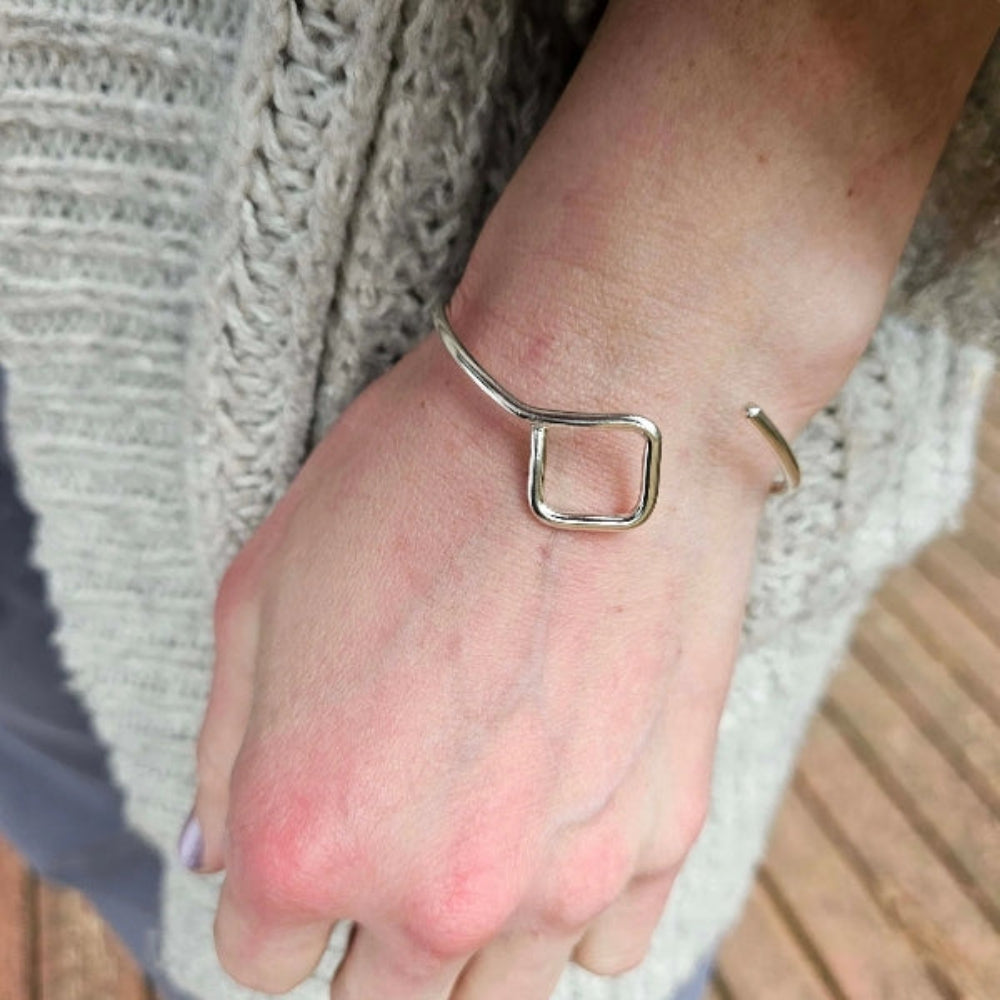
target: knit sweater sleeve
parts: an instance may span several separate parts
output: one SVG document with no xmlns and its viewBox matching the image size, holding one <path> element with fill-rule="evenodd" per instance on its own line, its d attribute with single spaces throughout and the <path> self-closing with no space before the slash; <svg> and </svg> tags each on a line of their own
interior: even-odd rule
<svg viewBox="0 0 1000 1000">
<path fill-rule="evenodd" d="M 921 326 L 941 326 L 962 343 L 976 343 L 1000 355 L 1000 40 L 994 41 L 937 167 L 894 280 L 885 313 L 905 318 Z"/>
</svg>

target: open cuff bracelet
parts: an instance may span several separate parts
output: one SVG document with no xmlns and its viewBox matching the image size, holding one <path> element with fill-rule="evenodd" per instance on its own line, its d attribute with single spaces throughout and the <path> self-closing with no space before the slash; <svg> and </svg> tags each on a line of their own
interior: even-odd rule
<svg viewBox="0 0 1000 1000">
<path fill-rule="evenodd" d="M 434 325 L 450 355 L 481 390 L 510 414 L 531 424 L 531 446 L 527 490 L 530 509 L 539 520 L 556 528 L 584 530 L 622 530 L 638 526 L 650 516 L 657 502 L 660 475 L 661 433 L 654 421 L 640 415 L 621 413 L 583 413 L 532 407 L 517 399 L 486 372 L 459 340 L 448 320 L 443 306 L 438 305 L 433 312 Z M 632 510 L 625 514 L 597 514 L 560 512 L 545 503 L 544 492 L 547 430 L 555 426 L 623 428 L 639 432 L 644 439 L 640 496 Z M 799 466 L 788 442 L 759 406 L 749 402 L 744 408 L 744 415 L 757 429 L 776 454 L 783 475 L 770 485 L 773 493 L 790 491 L 798 486 L 800 479 Z"/>
</svg>

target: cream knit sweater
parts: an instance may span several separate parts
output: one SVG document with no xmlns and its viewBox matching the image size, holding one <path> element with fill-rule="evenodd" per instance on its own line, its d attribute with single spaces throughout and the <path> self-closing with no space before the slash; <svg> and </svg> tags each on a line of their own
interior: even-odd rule
<svg viewBox="0 0 1000 1000">
<path fill-rule="evenodd" d="M 218 573 L 284 490 L 311 446 L 356 393 L 429 329 L 427 303 L 451 290 L 479 225 L 555 100 L 595 22 L 589 0 L 258 0 L 127 0 L 0 0 L 0 358 L 10 371 L 9 427 L 26 497 L 41 517 L 34 557 L 49 575 L 65 662 L 109 746 L 131 819 L 166 855 L 163 965 L 183 987 L 205 1000 L 245 997 L 216 963 L 210 931 L 219 879 L 191 877 L 173 861 L 173 843 L 193 789 L 193 748 L 212 661 L 210 610 Z M 571 965 L 560 982 L 556 1000 L 663 1000 L 738 915 L 804 727 L 865 601 L 881 575 L 954 520 L 968 489 L 976 419 L 1000 334 L 1000 61 L 994 47 L 918 222 L 879 331 L 842 393 L 799 436 L 804 487 L 767 507 L 735 680 L 722 723 L 710 819 L 677 884 L 646 963 L 623 977 L 603 980 Z M 319 999 L 347 937 L 341 925 L 319 972 L 293 995 Z"/>
</svg>

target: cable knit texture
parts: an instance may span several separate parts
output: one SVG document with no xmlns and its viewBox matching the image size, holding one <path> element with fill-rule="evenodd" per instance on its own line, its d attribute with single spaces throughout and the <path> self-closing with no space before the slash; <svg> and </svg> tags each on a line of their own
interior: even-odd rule
<svg viewBox="0 0 1000 1000">
<path fill-rule="evenodd" d="M 220 879 L 191 877 L 173 859 L 173 842 L 193 789 L 193 749 L 212 662 L 211 603 L 219 573 L 285 489 L 311 447 L 364 384 L 388 367 L 429 328 L 427 306 L 453 288 L 477 230 L 567 80 L 601 10 L 593 0 L 253 0 L 108 0 L 0 0 L 0 358 L 10 370 L 9 428 L 26 498 L 40 514 L 35 560 L 48 572 L 65 662 L 111 752 L 131 820 L 163 850 L 167 866 L 162 960 L 167 973 L 199 999 L 247 997 L 217 967 L 210 932 Z M 806 723 L 879 576 L 954 521 L 969 488 L 976 421 L 1000 334 L 1000 61 L 995 45 L 931 187 L 873 342 L 837 399 L 815 418 L 796 442 L 805 475 L 801 491 L 767 505 L 739 660 L 721 727 L 710 820 L 684 869 L 644 964 L 621 978 L 601 979 L 570 965 L 555 1000 L 664 1000 L 738 915 Z M 347 940 L 348 925 L 341 924 L 318 971 L 292 995 L 319 1000 Z"/>
</svg>

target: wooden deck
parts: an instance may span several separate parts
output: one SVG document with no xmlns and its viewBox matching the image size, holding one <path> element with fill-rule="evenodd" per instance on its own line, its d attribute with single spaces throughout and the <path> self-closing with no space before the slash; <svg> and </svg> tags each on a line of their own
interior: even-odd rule
<svg viewBox="0 0 1000 1000">
<path fill-rule="evenodd" d="M 992 1000 L 1000 999 L 1000 378 L 994 385 L 980 437 L 977 487 L 961 532 L 935 541 L 911 566 L 892 574 L 860 624 L 845 663 L 815 720 L 744 917 L 725 943 L 707 1000 Z M 154 995 L 114 938 L 77 894 L 42 885 L 0 843 L 0 1000 L 153 1000 Z"/>
</svg>

